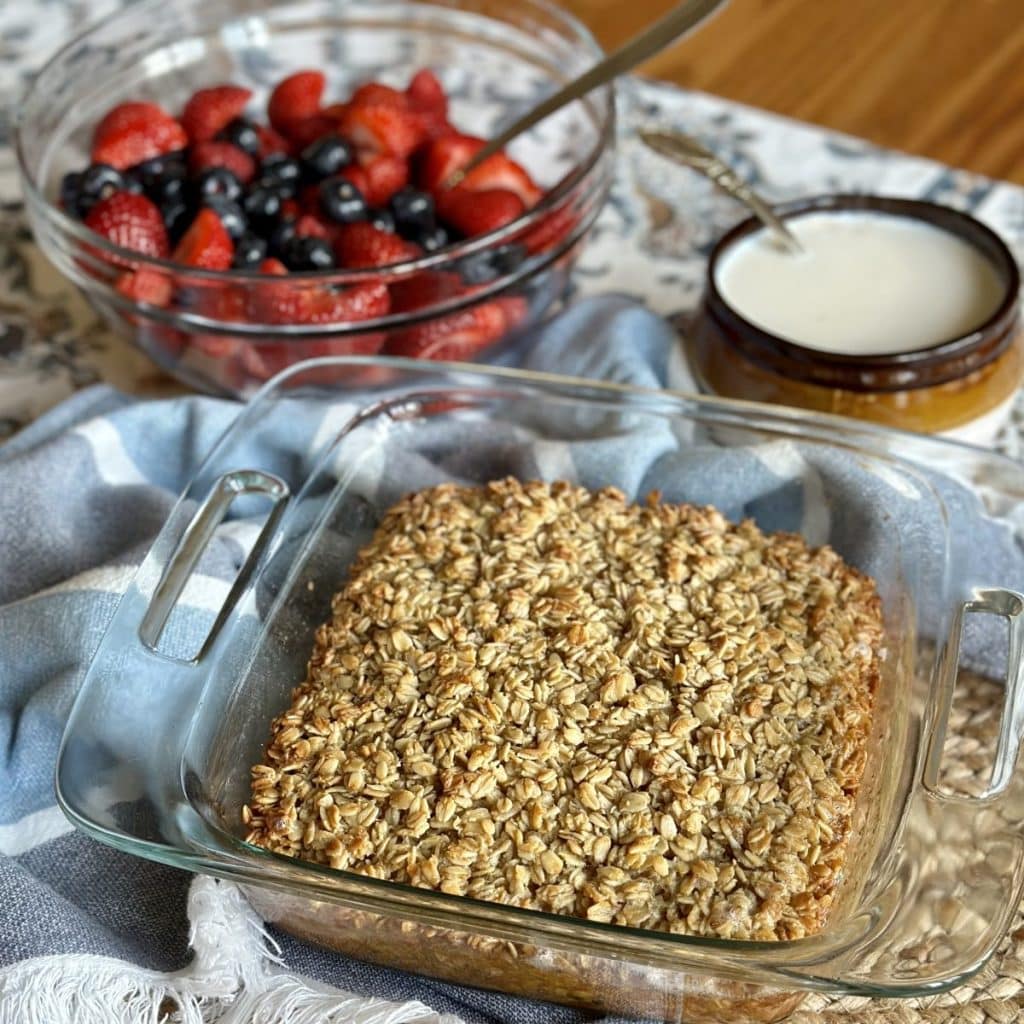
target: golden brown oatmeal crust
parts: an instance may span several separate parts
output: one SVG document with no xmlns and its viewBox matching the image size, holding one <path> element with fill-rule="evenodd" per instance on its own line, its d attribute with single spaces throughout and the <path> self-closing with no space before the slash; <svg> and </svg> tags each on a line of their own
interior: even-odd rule
<svg viewBox="0 0 1024 1024">
<path fill-rule="evenodd" d="M 294 691 L 292 706 L 274 721 L 264 764 L 252 769 L 252 801 L 244 810 L 250 841 L 281 853 L 372 876 L 494 901 L 637 927 L 737 939 L 795 939 L 822 927 L 840 880 L 854 798 L 862 774 L 882 638 L 880 603 L 873 583 L 827 547 L 812 550 L 795 534 L 764 535 L 751 521 L 731 525 L 716 509 L 663 503 L 653 494 L 646 506 L 630 505 L 620 492 L 508 479 L 477 487 L 444 485 L 410 495 L 390 509 L 333 601 L 333 619 L 318 630 L 306 681 Z"/>
</svg>

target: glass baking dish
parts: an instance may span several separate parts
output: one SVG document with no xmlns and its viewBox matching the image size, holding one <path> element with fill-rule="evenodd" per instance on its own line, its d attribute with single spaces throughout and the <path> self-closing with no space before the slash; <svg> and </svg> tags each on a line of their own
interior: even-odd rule
<svg viewBox="0 0 1024 1024">
<path fill-rule="evenodd" d="M 266 386 L 219 441 L 176 506 L 120 603 L 71 713 L 57 767 L 58 802 L 76 825 L 98 839 L 140 856 L 236 880 L 261 915 L 297 936 L 354 957 L 458 982 L 600 1010 L 673 1021 L 762 1021 L 782 1019 L 811 990 L 908 998 L 952 988 L 981 968 L 1008 927 L 1024 887 L 1024 792 L 1016 766 L 1024 716 L 1021 698 L 1022 610 L 1013 510 L 1024 500 L 1024 468 L 982 449 L 798 411 L 509 370 L 352 357 L 302 363 Z M 271 718 L 286 706 L 354 553 L 368 539 L 383 511 L 413 485 L 453 480 L 480 482 L 508 475 L 617 486 L 636 499 L 657 488 L 666 500 L 714 504 L 732 519 L 750 516 L 764 529 L 800 531 L 812 544 L 827 543 L 876 579 L 885 609 L 886 657 L 843 886 L 825 928 L 807 939 L 772 943 L 711 940 L 628 928 L 476 901 L 295 861 L 246 844 L 241 809 L 249 796 L 249 767 L 261 760 Z M 950 708 L 971 678 L 960 663 L 974 659 L 1004 710 L 984 771 L 951 771 L 943 752 Z M 211 581 L 206 560 L 216 546 L 236 552 L 237 578 Z"/>
</svg>

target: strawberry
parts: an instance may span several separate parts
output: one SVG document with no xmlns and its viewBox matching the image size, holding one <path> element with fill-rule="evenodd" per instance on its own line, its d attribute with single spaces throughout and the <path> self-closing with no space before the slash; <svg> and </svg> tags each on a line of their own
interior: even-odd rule
<svg viewBox="0 0 1024 1024">
<path fill-rule="evenodd" d="M 291 150 L 288 141 L 271 127 L 264 125 L 257 125 L 256 129 L 260 142 L 260 154 L 261 159 L 273 154 L 287 153 Z"/>
<path fill-rule="evenodd" d="M 158 105 L 146 102 L 123 103 L 114 108 L 100 121 L 94 132 L 90 162 L 106 164 L 122 170 L 152 158 L 185 147 L 188 141 L 187 135 L 180 124 Z"/>
<path fill-rule="evenodd" d="M 505 319 L 505 327 L 506 333 L 511 331 L 525 319 L 529 310 L 529 305 L 525 297 L 519 296 L 503 296 L 492 301 L 499 306 Z"/>
<path fill-rule="evenodd" d="M 496 153 L 470 172 L 460 183 L 460 187 L 475 191 L 502 189 L 512 191 L 518 195 L 527 208 L 532 207 L 541 197 L 543 193 L 533 181 L 528 172 L 520 165 L 503 153 Z"/>
<path fill-rule="evenodd" d="M 562 206 L 544 217 L 521 238 L 522 242 L 531 253 L 538 253 L 553 247 L 574 230 L 579 220 L 579 213 L 569 206 Z"/>
<path fill-rule="evenodd" d="M 282 135 L 290 137 L 289 127 L 315 115 L 319 112 L 321 100 L 326 82 L 324 73 L 313 70 L 298 71 L 279 82 L 272 92 L 268 102 L 268 117 L 273 128 Z"/>
<path fill-rule="evenodd" d="M 342 267 L 354 269 L 387 266 L 416 258 L 421 253 L 418 247 L 393 233 L 379 229 L 366 222 L 359 222 L 343 226 L 338 232 L 334 247 L 336 256 Z"/>
<path fill-rule="evenodd" d="M 454 189 L 439 192 L 437 199 L 438 214 L 449 224 L 466 236 L 482 235 L 498 229 L 513 221 L 525 211 L 524 203 L 516 193 L 499 188 L 475 191 L 460 186 Z"/>
<path fill-rule="evenodd" d="M 371 81 L 363 84 L 356 88 L 348 102 L 348 106 L 373 105 L 379 104 L 405 110 L 409 106 L 407 96 L 395 88 L 376 82 Z"/>
<path fill-rule="evenodd" d="M 141 268 L 121 275 L 115 285 L 116 290 L 125 297 L 135 301 L 165 308 L 170 303 L 173 291 L 172 283 L 166 275 L 158 271 L 147 268 Z"/>
<path fill-rule="evenodd" d="M 386 206 L 392 196 L 407 184 L 409 179 L 409 169 L 407 160 L 394 156 L 380 155 L 369 158 L 362 166 L 366 179 L 366 188 L 361 190 L 368 203 L 376 208 Z"/>
<path fill-rule="evenodd" d="M 385 332 L 365 332 L 353 336 L 329 337 L 309 342 L 263 343 L 246 345 L 241 352 L 242 369 L 254 382 L 264 382 L 301 360 L 334 356 L 359 355 L 374 355 L 380 350 L 386 338 Z M 370 384 L 372 380 L 367 373 L 360 373 L 360 381 Z M 324 383 L 332 384 L 332 378 L 327 376 Z M 347 380 L 351 383 L 356 376 L 354 372 Z"/>
<path fill-rule="evenodd" d="M 159 211 L 155 204 L 143 195 L 124 192 L 117 192 L 107 198 L 99 201 L 91 209 L 85 219 L 86 226 L 112 243 L 151 257 L 164 258 L 169 254 L 169 243 L 165 227 Z"/>
<path fill-rule="evenodd" d="M 360 192 L 365 197 L 370 189 L 370 183 L 366 170 L 362 167 L 354 164 L 341 170 L 340 175 L 352 183 Z"/>
<path fill-rule="evenodd" d="M 310 291 L 308 287 L 299 287 L 285 281 L 268 281 L 252 289 L 249 298 L 249 316 L 253 322 L 273 325 L 305 322 L 310 310 Z M 264 259 L 259 268 L 260 273 L 272 277 L 288 277 L 288 269 L 276 258 Z"/>
<path fill-rule="evenodd" d="M 430 70 L 424 69 L 416 73 L 406 89 L 409 108 L 417 114 L 427 137 L 432 140 L 454 132 L 447 120 L 448 108 L 448 99 L 437 77 Z"/>
<path fill-rule="evenodd" d="M 460 295 L 466 290 L 459 275 L 455 273 L 442 271 L 437 272 L 425 271 L 395 282 L 390 286 L 392 307 L 395 312 L 409 312 L 426 308 Z"/>
<path fill-rule="evenodd" d="M 426 136 L 420 120 L 412 111 L 381 103 L 364 103 L 350 106 L 337 121 L 337 130 L 352 141 L 358 149 L 374 153 L 406 158 L 423 142 Z"/>
<path fill-rule="evenodd" d="M 224 167 L 233 172 L 243 184 L 247 184 L 255 177 L 256 167 L 255 162 L 249 154 L 231 143 L 219 141 L 206 141 L 191 146 L 189 154 L 189 167 L 194 176 L 211 167 Z"/>
<path fill-rule="evenodd" d="M 212 209 L 204 207 L 199 212 L 177 245 L 172 256 L 174 261 L 187 266 L 210 270 L 226 270 L 230 268 L 233 259 L 234 247 L 228 232 Z"/>
<path fill-rule="evenodd" d="M 442 117 L 447 117 L 448 99 L 440 82 L 434 73 L 427 69 L 422 69 L 413 76 L 406 90 L 406 96 L 411 108 L 421 112 L 429 112 L 438 114 Z"/>
<path fill-rule="evenodd" d="M 242 114 L 252 95 L 251 90 L 231 83 L 198 90 L 187 102 L 181 116 L 181 124 L 193 144 L 211 140 L 233 120 Z"/>
<path fill-rule="evenodd" d="M 433 141 L 426 148 L 421 159 L 418 177 L 420 187 L 434 194 L 438 193 L 454 172 L 464 166 L 484 144 L 484 140 L 468 135 L 453 134 Z"/>
<path fill-rule="evenodd" d="M 319 218 L 311 214 L 307 213 L 299 217 L 295 225 L 295 235 L 299 237 L 315 237 L 325 239 L 331 238 L 331 234 L 328 228 Z"/>
<path fill-rule="evenodd" d="M 460 360 L 471 358 L 500 338 L 506 330 L 506 317 L 502 307 L 493 301 L 429 321 L 401 332 L 389 340 L 385 348 L 387 354 L 426 359 Z"/>
<path fill-rule="evenodd" d="M 285 133 L 296 151 L 300 151 L 313 142 L 328 134 L 333 133 L 335 129 L 335 122 L 322 114 L 318 113 L 308 117 L 294 120 L 287 125 Z"/>
<path fill-rule="evenodd" d="M 390 298 L 387 286 L 380 282 L 368 282 L 353 287 L 341 292 L 322 292 L 313 296 L 310 306 L 310 311 L 305 322 L 316 324 L 338 324 L 379 318 L 387 315 L 390 311 Z"/>
</svg>

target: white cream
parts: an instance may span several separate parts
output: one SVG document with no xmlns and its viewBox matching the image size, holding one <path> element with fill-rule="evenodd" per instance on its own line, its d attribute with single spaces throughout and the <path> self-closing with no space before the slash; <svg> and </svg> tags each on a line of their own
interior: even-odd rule
<svg viewBox="0 0 1024 1024">
<path fill-rule="evenodd" d="M 734 244 L 717 264 L 716 284 L 725 301 L 745 318 L 773 334 L 819 351 L 855 355 L 893 354 L 925 348 L 964 335 L 981 325 L 995 310 L 1005 290 L 992 263 L 973 246 L 949 232 L 907 217 L 867 211 L 811 213 L 786 221 L 805 251 L 795 255 L 781 250 L 764 230 Z"/>
</svg>

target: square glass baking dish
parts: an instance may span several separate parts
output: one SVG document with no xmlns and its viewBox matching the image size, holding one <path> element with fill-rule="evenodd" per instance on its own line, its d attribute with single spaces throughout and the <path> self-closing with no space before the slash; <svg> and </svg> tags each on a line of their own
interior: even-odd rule
<svg viewBox="0 0 1024 1024">
<path fill-rule="evenodd" d="M 351 956 L 462 983 L 601 1010 L 672 1021 L 781 1020 L 810 990 L 898 997 L 935 993 L 958 985 L 982 966 L 1009 926 L 1024 888 L 1024 793 L 1017 765 L 1024 713 L 1021 690 L 1024 602 L 1015 515 L 1024 497 L 1024 467 L 986 450 L 798 411 L 519 371 L 351 357 L 302 363 L 265 386 L 218 442 L 175 507 L 116 610 L 70 715 L 57 766 L 57 798 L 69 818 L 88 834 L 133 854 L 237 881 L 263 917 L 309 941 Z M 887 649 L 843 886 L 825 929 L 805 939 L 774 943 L 713 940 L 632 929 L 445 895 L 288 859 L 245 843 L 241 809 L 249 795 L 249 767 L 261 760 L 271 718 L 286 707 L 349 563 L 388 506 L 413 487 L 449 480 L 481 482 L 508 475 L 617 486 L 636 499 L 657 488 L 665 500 L 713 504 L 731 518 L 753 517 L 763 529 L 800 531 L 812 544 L 828 543 L 876 580 L 883 601 Z M 999 716 L 991 750 L 966 773 L 943 756 L 950 710 L 965 687 L 985 686 Z M 238 575 L 230 586 L 205 574 L 205 559 L 216 544 L 237 545 Z"/>
</svg>

